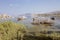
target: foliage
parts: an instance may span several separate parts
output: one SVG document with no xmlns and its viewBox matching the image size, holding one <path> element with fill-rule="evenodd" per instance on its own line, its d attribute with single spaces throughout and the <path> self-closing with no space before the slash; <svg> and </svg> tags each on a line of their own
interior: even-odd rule
<svg viewBox="0 0 60 40">
<path fill-rule="evenodd" d="M 20 36 L 24 33 L 26 29 L 24 25 L 22 24 L 15 23 L 11 21 L 4 21 L 6 22 L 1 22 L 0 25 L 0 40 L 12 40 L 16 39 L 17 40 L 17 36 L 19 35 Z"/>
<path fill-rule="evenodd" d="M 6 21 L 4 22 L 0 22 L 0 40 L 23 40 L 21 39 L 26 40 L 60 40 L 60 33 L 58 33 L 54 32 L 50 34 L 46 33 L 48 34 L 43 34 L 49 30 L 46 30 L 41 33 L 39 32 L 38 34 L 36 30 L 36 32 L 32 32 L 32 33 L 27 32 L 27 30 L 25 26 L 25 25 L 17 23 L 10 21 Z"/>
</svg>

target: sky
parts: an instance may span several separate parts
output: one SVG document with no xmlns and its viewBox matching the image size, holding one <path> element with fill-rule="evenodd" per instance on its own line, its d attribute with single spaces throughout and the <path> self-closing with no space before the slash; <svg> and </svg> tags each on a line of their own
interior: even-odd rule
<svg viewBox="0 0 60 40">
<path fill-rule="evenodd" d="M 6 13 L 12 15 L 17 15 L 27 13 L 42 13 L 54 11 L 60 11 L 60 0 L 0 0 L 0 15 L 2 13 Z"/>
</svg>

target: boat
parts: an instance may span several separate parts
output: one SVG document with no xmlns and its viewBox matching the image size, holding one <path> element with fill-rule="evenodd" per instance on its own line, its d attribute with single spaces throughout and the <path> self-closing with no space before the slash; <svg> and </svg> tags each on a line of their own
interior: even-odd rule
<svg viewBox="0 0 60 40">
<path fill-rule="evenodd" d="M 19 18 L 18 16 L 17 21 L 24 20 L 28 17 L 22 16 L 20 17 Z"/>
<path fill-rule="evenodd" d="M 32 24 L 38 25 L 36 24 L 45 24 L 50 25 L 54 24 L 55 19 L 53 18 L 49 18 L 41 17 L 39 18 L 33 18 L 33 20 Z"/>
</svg>

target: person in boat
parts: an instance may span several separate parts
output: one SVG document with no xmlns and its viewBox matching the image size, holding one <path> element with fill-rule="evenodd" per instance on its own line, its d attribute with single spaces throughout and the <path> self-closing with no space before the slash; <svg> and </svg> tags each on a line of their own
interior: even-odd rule
<svg viewBox="0 0 60 40">
<path fill-rule="evenodd" d="M 18 17 L 17 19 L 18 21 L 26 19 L 28 17 L 23 16 L 22 17 Z"/>
<path fill-rule="evenodd" d="M 50 19 L 55 20 L 55 18 L 53 17 Z"/>
<path fill-rule="evenodd" d="M 33 18 L 33 23 L 36 24 L 53 24 L 55 19 L 54 17 L 50 18 L 42 17 L 38 18 Z"/>
<path fill-rule="evenodd" d="M 55 19 L 54 17 L 50 18 L 44 19 L 39 23 L 46 24 L 53 24 Z"/>
</svg>

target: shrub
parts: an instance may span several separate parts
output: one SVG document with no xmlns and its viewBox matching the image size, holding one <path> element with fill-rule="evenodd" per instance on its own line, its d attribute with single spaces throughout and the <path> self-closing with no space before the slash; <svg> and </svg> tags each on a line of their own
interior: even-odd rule
<svg viewBox="0 0 60 40">
<path fill-rule="evenodd" d="M 11 21 L 4 21 L 6 22 L 1 22 L 0 25 L 0 36 L 1 34 L 0 39 L 3 40 L 13 40 L 18 38 L 18 34 L 20 37 L 23 33 L 24 35 L 24 33 L 26 30 L 25 26 L 23 24 L 19 24 Z"/>
</svg>

